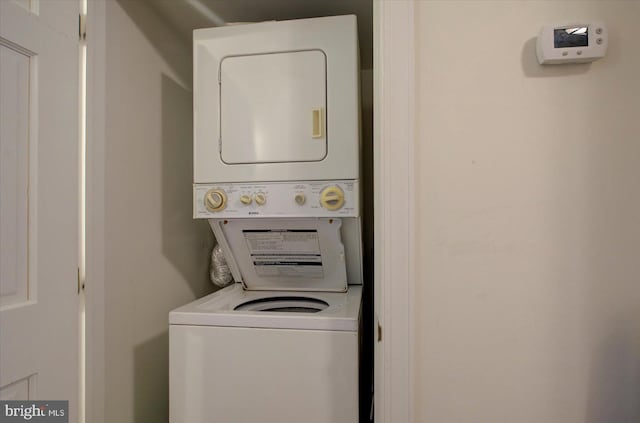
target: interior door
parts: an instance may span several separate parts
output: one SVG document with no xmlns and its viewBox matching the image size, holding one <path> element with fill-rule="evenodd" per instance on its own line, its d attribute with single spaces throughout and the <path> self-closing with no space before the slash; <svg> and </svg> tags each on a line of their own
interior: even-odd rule
<svg viewBox="0 0 640 423">
<path fill-rule="evenodd" d="M 298 51 L 225 57 L 220 63 L 220 154 L 224 163 L 235 164 L 319 161 L 325 158 L 327 153 L 326 120 L 326 55 L 320 50 Z"/>
<path fill-rule="evenodd" d="M 79 0 L 0 0 L 0 335 L 0 399 L 27 400 L 69 400 L 69 422 L 77 422 L 79 374 L 79 303 L 78 288 L 79 130 L 78 122 L 79 110 L 79 56 L 78 23 L 80 4 Z"/>
</svg>

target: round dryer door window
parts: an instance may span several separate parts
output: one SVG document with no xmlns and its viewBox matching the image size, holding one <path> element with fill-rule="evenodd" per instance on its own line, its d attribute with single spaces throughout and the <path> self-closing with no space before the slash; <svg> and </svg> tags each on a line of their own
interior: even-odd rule
<svg viewBox="0 0 640 423">
<path fill-rule="evenodd" d="M 283 312 L 312 313 L 317 313 L 327 308 L 330 305 L 324 301 L 318 299 L 306 297 L 271 297 L 253 300 L 241 304 L 235 307 L 234 310 L 241 311 Z"/>
</svg>

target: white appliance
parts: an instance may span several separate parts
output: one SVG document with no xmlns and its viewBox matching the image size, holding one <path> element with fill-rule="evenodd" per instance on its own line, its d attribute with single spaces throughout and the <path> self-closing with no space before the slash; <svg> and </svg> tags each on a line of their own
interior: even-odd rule
<svg viewBox="0 0 640 423">
<path fill-rule="evenodd" d="M 338 179 L 357 179 L 359 175 L 359 68 L 356 17 L 351 15 L 277 22 L 269 22 L 195 30 L 194 35 L 194 179 L 195 185 L 228 182 L 291 181 Z"/>
<path fill-rule="evenodd" d="M 235 284 L 171 312 L 170 340 L 171 422 L 262 422 L 353 423 L 358 421 L 358 378 L 359 322 L 361 287 L 355 285 L 346 293 L 323 292 L 319 293 L 278 292 L 277 296 L 264 291 L 247 291 L 239 284 Z"/>
<path fill-rule="evenodd" d="M 273 421 L 323 423 L 353 423 L 358 421 L 358 380 L 362 270 L 361 225 L 360 221 L 358 53 L 355 16 L 341 16 L 198 30 L 194 32 L 194 218 L 207 218 L 226 258 L 235 284 L 170 313 L 170 421 L 176 423 Z"/>
</svg>

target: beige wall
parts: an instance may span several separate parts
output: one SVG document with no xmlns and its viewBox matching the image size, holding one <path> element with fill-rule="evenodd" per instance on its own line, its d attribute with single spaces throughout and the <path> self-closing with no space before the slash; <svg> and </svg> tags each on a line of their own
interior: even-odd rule
<svg viewBox="0 0 640 423">
<path fill-rule="evenodd" d="M 638 33 L 640 2 L 636 1 L 500 1 L 422 1 L 416 5 L 418 98 L 416 152 L 417 186 L 417 270 L 415 314 L 415 421 L 440 423 L 610 423 L 640 422 L 640 53 Z M 607 23 L 610 36 L 608 56 L 590 65 L 539 67 L 535 58 L 535 36 L 542 25 L 574 18 L 600 19 Z"/>
<path fill-rule="evenodd" d="M 192 164 L 191 49 L 143 3 L 138 1 L 107 1 L 106 6 L 106 105 L 104 159 L 104 265 L 105 271 L 104 292 L 105 364 L 104 421 L 123 423 L 168 422 L 168 311 L 212 290 L 207 278 L 207 258 L 212 238 L 206 222 L 193 221 L 191 202 Z"/>
</svg>

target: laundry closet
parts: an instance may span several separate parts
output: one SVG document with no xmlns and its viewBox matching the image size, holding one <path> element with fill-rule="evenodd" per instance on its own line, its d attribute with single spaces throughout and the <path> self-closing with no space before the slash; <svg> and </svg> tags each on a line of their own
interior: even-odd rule
<svg viewBox="0 0 640 423">
<path fill-rule="evenodd" d="M 333 153 L 335 180 L 349 180 L 349 154 L 360 155 L 359 189 L 363 195 L 350 197 L 349 185 L 336 185 L 340 191 L 323 191 L 328 185 L 308 186 L 302 201 L 300 186 L 292 187 L 292 203 L 318 201 L 323 194 L 328 204 L 335 204 L 337 194 L 346 195 L 351 206 L 356 200 L 360 211 L 362 316 L 358 385 L 359 421 L 370 421 L 373 368 L 373 308 L 372 87 L 372 2 L 360 1 L 261 2 L 213 1 L 120 1 L 102 3 L 105 18 L 103 47 L 89 63 L 88 85 L 95 87 L 95 97 L 89 104 L 89 133 L 103 129 L 104 139 L 96 139 L 88 182 L 91 197 L 104 199 L 87 223 L 95 222 L 88 237 L 104 249 L 104 262 L 95 262 L 94 268 L 103 268 L 103 326 L 88 322 L 96 338 L 102 329 L 104 356 L 88 368 L 103 380 L 104 392 L 87 392 L 94 404 L 104 403 L 104 421 L 138 422 L 149 421 L 168 421 L 169 381 L 169 337 L 167 321 L 168 312 L 218 289 L 209 280 L 210 253 L 216 242 L 206 219 L 192 219 L 197 212 L 211 213 L 204 203 L 207 192 L 220 187 L 206 185 L 193 196 L 194 173 L 193 68 L 192 30 L 244 22 L 280 21 L 355 14 L 359 52 L 359 121 L 360 151 L 329 152 L 323 138 L 330 135 L 331 113 L 345 113 L 338 98 L 327 99 L 325 59 L 322 52 L 313 49 L 275 58 L 292 63 L 295 72 L 312 66 L 320 72 L 311 71 L 313 81 L 301 81 L 297 91 L 308 90 L 318 98 L 302 110 L 289 110 L 301 114 L 299 127 L 293 126 L 291 131 L 304 131 L 318 149 L 298 151 L 283 137 L 280 145 L 260 152 L 246 145 L 215 143 L 223 161 L 239 169 L 246 163 L 288 162 L 310 176 L 306 180 L 328 179 L 312 175 L 315 163 Z M 225 65 L 236 76 L 264 66 L 257 57 L 246 56 L 227 59 Z M 264 200 L 256 186 L 249 192 L 224 190 L 225 200 L 242 202 L 242 194 L 251 194 L 250 210 Z M 248 77 L 239 85 L 226 80 L 228 88 L 278 91 L 278 87 L 262 87 L 260 79 Z M 241 138 L 247 127 L 241 122 L 224 128 L 224 136 Z M 233 111 L 239 96 L 228 90 L 223 107 Z M 264 134 L 282 129 L 276 118 L 259 129 Z M 225 180 L 218 175 L 200 175 L 225 185 L 240 181 L 242 177 Z M 277 205 L 278 191 L 271 189 L 262 207 Z M 263 181 L 284 181 L 276 172 L 263 174 Z M 341 225 L 352 225 L 345 207 Z M 234 231 L 220 224 L 214 231 Z M 105 118 L 91 118 L 91 109 Z M 218 380 L 222 387 L 233 380 Z M 212 121 L 199 121 L 196 125 L 209 125 Z"/>
</svg>

